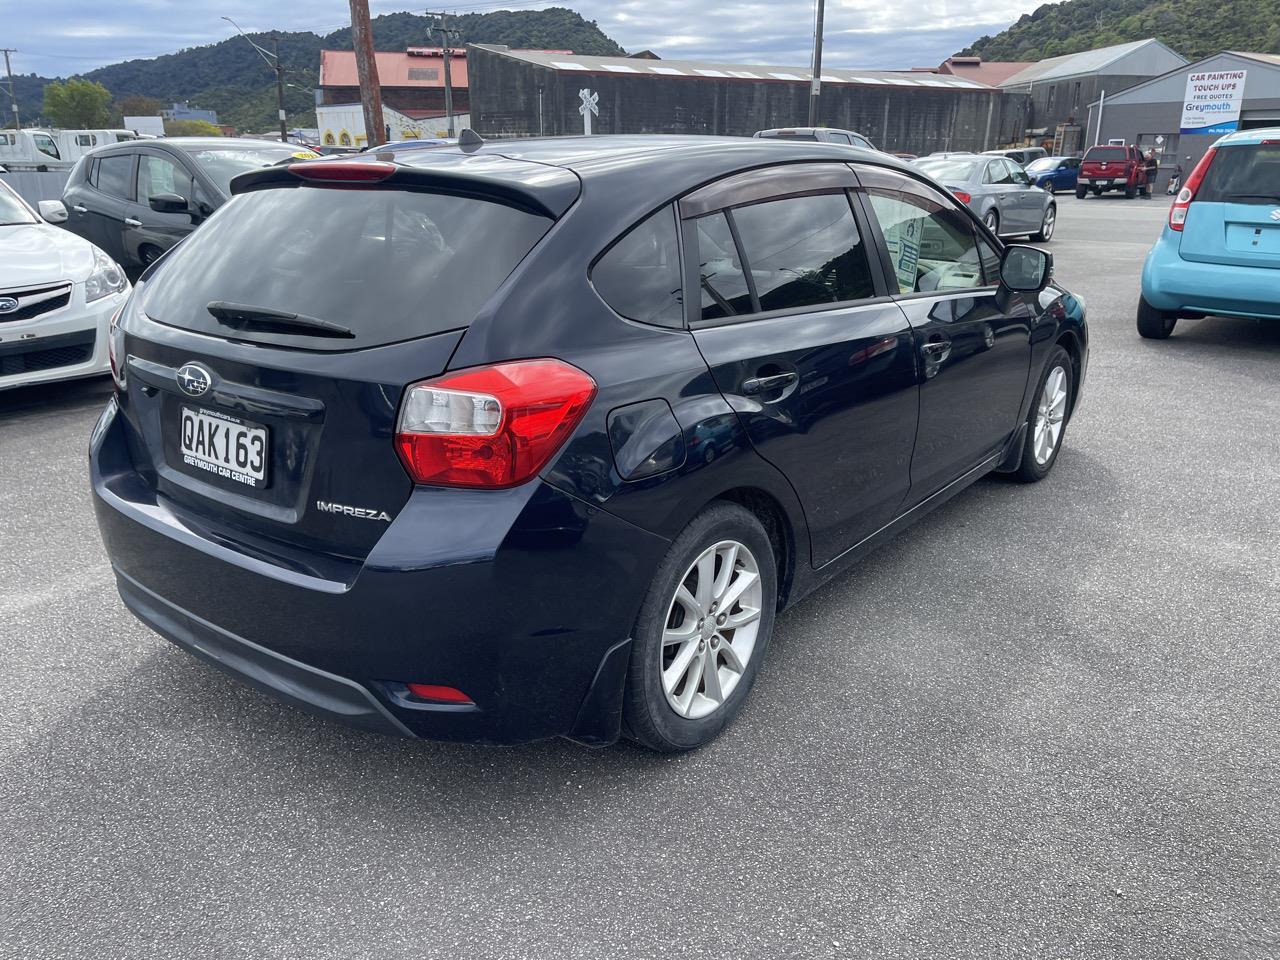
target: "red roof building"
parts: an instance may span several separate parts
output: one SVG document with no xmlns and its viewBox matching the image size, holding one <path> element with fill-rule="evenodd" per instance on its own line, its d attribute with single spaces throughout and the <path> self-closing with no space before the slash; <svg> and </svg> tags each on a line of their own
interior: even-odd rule
<svg viewBox="0 0 1280 960">
<path fill-rule="evenodd" d="M 403 52 L 376 52 L 375 56 L 383 103 L 411 117 L 441 116 L 444 112 L 444 78 L 443 49 L 438 47 L 412 47 Z M 324 105 L 360 102 L 358 75 L 354 52 L 349 50 L 322 50 L 319 81 L 320 103 Z M 450 48 L 450 79 L 455 113 L 466 113 L 469 108 L 466 50 Z"/>
</svg>

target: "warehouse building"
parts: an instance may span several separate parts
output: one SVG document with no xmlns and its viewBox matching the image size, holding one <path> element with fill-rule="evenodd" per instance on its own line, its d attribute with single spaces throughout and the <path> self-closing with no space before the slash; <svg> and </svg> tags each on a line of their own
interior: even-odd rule
<svg viewBox="0 0 1280 960">
<path fill-rule="evenodd" d="M 496 45 L 469 45 L 467 51 L 472 125 L 485 137 L 556 135 L 584 133 L 583 90 L 597 110 L 590 117 L 592 133 L 657 133 L 748 136 L 760 129 L 806 124 L 811 76 L 809 68 L 659 59 L 652 57 L 603 57 L 516 50 Z M 886 151 L 920 153 L 938 150 L 979 150 L 1021 140 L 1026 95 L 1006 93 L 964 77 L 925 73 L 829 69 L 821 74 L 821 125 L 858 131 Z"/>
<path fill-rule="evenodd" d="M 1120 92 L 1185 65 L 1187 60 L 1156 39 L 1146 39 L 1048 59 L 1033 63 L 998 83 L 1002 92 L 1024 94 L 1025 111 L 1020 131 L 1029 142 L 1043 142 L 1052 154 L 1069 155 L 1079 153 L 1088 142 L 1086 124 L 1088 105 L 1105 94 L 1108 98 Z"/>
<path fill-rule="evenodd" d="M 1186 174 L 1220 135 L 1231 130 L 1280 126 L 1280 55 L 1242 52 L 1223 52 L 1186 65 L 1114 95 L 1095 101 L 1091 106 L 1090 121 L 1098 144 L 1113 141 L 1137 144 L 1142 150 L 1154 149 L 1161 164 L 1160 187 L 1179 164 Z"/>
</svg>

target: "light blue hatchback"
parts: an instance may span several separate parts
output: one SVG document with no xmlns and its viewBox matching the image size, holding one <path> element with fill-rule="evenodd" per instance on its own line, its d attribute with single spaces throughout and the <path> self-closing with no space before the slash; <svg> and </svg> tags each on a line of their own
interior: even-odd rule
<svg viewBox="0 0 1280 960">
<path fill-rule="evenodd" d="M 1280 320 L 1280 127 L 1233 133 L 1217 141 L 1192 171 L 1170 210 L 1168 223 L 1144 263 L 1137 326 L 1142 337 L 1161 339 L 1169 337 L 1178 319 L 1197 319 L 1212 315 Z"/>
</svg>

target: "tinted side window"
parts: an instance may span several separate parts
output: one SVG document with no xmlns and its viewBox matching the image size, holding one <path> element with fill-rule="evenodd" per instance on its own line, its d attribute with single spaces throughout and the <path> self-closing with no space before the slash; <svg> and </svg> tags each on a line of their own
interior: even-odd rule
<svg viewBox="0 0 1280 960">
<path fill-rule="evenodd" d="M 170 159 L 144 153 L 139 159 L 137 178 L 137 202 L 146 206 L 153 195 L 170 194 L 180 196 L 188 200 L 192 199 L 192 178 L 190 173 Z"/>
<path fill-rule="evenodd" d="M 940 198 L 929 196 L 920 189 L 892 190 L 872 186 L 868 191 L 871 206 L 884 236 L 901 292 L 940 292 L 984 286 L 983 271 L 973 230 L 965 217 Z"/>
<path fill-rule="evenodd" d="M 875 295 L 868 255 L 845 192 L 773 200 L 734 209 L 732 213 L 748 267 L 753 278 L 762 312 L 827 303 L 838 303 L 870 298 Z"/>
<path fill-rule="evenodd" d="M 831 133 L 829 136 L 831 142 L 846 144 L 851 144 L 850 136 L 842 133 Z"/>
<path fill-rule="evenodd" d="M 57 159 L 61 159 L 60 154 L 53 139 L 45 134 L 37 133 L 33 133 L 32 138 L 33 144 L 37 151 L 50 157 Z"/>
<path fill-rule="evenodd" d="M 750 313 L 753 308 L 750 292 L 726 216 L 722 211 L 695 220 L 701 295 L 701 315 L 703 319 L 713 319 Z"/>
<path fill-rule="evenodd" d="M 996 184 L 1011 184 L 1013 181 L 1010 171 L 1004 160 L 993 160 L 988 165 L 988 177 L 985 182 Z"/>
<path fill-rule="evenodd" d="M 130 154 L 105 156 L 98 160 L 95 184 L 99 190 L 114 197 L 125 199 L 129 197 L 134 156 Z"/>
<path fill-rule="evenodd" d="M 601 297 L 620 315 L 638 321 L 677 326 L 682 323 L 683 307 L 675 213 L 669 206 L 658 211 L 630 231 L 601 257 L 592 271 L 592 281 Z"/>
</svg>

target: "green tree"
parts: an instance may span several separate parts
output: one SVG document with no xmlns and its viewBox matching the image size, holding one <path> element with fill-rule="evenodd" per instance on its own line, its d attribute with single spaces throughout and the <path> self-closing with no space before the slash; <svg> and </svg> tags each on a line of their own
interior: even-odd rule
<svg viewBox="0 0 1280 960">
<path fill-rule="evenodd" d="M 201 120 L 169 120 L 164 123 L 165 132 L 167 136 L 198 136 L 202 137 L 222 135 L 221 129 L 214 124 Z"/>
<path fill-rule="evenodd" d="M 104 127 L 110 122 L 111 114 L 109 107 L 112 94 L 100 83 L 79 78 L 71 78 L 64 82 L 55 81 L 48 84 L 44 89 L 42 113 L 51 119 L 56 126 L 73 129 Z"/>
</svg>

